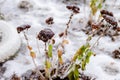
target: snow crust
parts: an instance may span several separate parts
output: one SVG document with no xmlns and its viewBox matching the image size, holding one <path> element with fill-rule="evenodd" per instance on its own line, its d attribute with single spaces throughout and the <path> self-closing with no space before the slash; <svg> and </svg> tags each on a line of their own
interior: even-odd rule
<svg viewBox="0 0 120 80">
<path fill-rule="evenodd" d="M 11 56 L 12 56 L 17 52 L 20 47 L 21 41 L 17 32 L 15 28 L 10 25 L 10 24 L 3 21 L 0 21 L 0 31 L 2 35 L 1 34 L 2 38 L 0 44 L 0 62 L 2 62 L 6 59 L 7 59 Z"/>
</svg>

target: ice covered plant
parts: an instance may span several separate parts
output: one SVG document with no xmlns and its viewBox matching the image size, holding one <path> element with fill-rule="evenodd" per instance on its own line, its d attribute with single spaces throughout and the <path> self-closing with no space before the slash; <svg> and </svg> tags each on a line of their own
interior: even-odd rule
<svg viewBox="0 0 120 80">
<path fill-rule="evenodd" d="M 90 45 L 87 41 L 86 44 L 82 45 L 77 51 L 74 55 L 71 61 L 70 66 L 68 66 L 68 67 L 64 73 L 64 74 L 63 78 L 67 76 L 68 76 L 69 80 L 79 80 L 80 76 L 79 78 L 80 74 L 79 69 L 84 70 L 85 70 L 86 65 L 88 64 L 91 56 L 93 55 L 92 46 L 90 46 Z"/>
<path fill-rule="evenodd" d="M 113 14 L 113 13 L 106 10 L 101 10 L 101 14 L 103 18 L 107 23 L 108 26 L 109 24 L 109 27 L 113 27 L 111 28 L 117 32 L 119 32 L 120 30 L 120 26 L 119 28 L 118 23 Z"/>
<path fill-rule="evenodd" d="M 58 51 L 58 55 L 59 63 L 62 64 L 63 63 L 62 56 L 62 55 L 64 52 L 64 45 L 69 44 L 69 42 L 66 38 L 68 34 L 68 30 L 70 26 L 70 24 L 74 15 L 79 13 L 80 9 L 79 7 L 75 6 L 66 6 L 67 9 L 71 11 L 72 11 L 72 12 L 67 23 L 66 22 L 66 27 L 64 31 L 65 32 L 60 33 L 59 36 L 60 37 L 62 37 L 63 38 L 61 43 L 59 47 L 61 48 L 58 48 L 58 49 L 57 53 Z"/>
<path fill-rule="evenodd" d="M 50 29 L 46 28 L 42 30 L 41 30 L 37 36 L 38 39 L 43 41 L 45 44 L 45 65 L 46 69 L 45 67 L 46 73 L 46 77 L 50 77 L 49 68 L 50 70 L 51 66 L 50 58 L 52 58 L 52 43 L 51 45 L 49 41 L 52 39 L 53 35 L 54 37 L 54 32 Z M 48 50 L 47 47 L 47 42 L 48 44 Z"/>
<path fill-rule="evenodd" d="M 104 20 L 115 28 L 119 25 L 118 24 L 112 12 L 110 12 L 106 10 L 101 10 L 101 14 Z"/>
<path fill-rule="evenodd" d="M 19 33 L 23 32 L 25 39 L 27 42 L 27 47 L 30 53 L 30 55 L 32 58 L 32 60 L 36 68 L 37 69 L 37 65 L 34 59 L 36 58 L 36 54 L 33 50 L 29 43 L 28 38 L 25 32 L 25 30 L 27 30 L 32 27 L 29 25 L 20 25 L 22 26 L 17 27 L 17 32 Z M 42 80 L 45 80 L 44 75 L 43 77 L 42 73 L 37 70 L 38 73 L 39 73 Z"/>
<path fill-rule="evenodd" d="M 45 29 L 40 31 L 37 37 L 40 41 L 41 40 L 46 43 L 47 41 L 48 43 L 48 39 L 49 40 L 54 36 L 54 32 L 50 29 L 46 28 Z"/>
<path fill-rule="evenodd" d="M 78 80 L 80 75 L 79 70 L 79 69 L 81 70 L 85 70 L 86 66 L 89 62 L 90 58 L 94 53 L 92 50 L 94 47 L 98 42 L 103 35 L 105 35 L 105 31 L 106 32 L 111 28 L 119 29 L 118 28 L 118 26 L 116 20 L 115 20 L 113 15 L 112 13 L 108 11 L 103 10 L 102 9 L 101 14 L 103 18 L 98 24 L 92 24 L 92 27 L 93 31 L 96 31 L 104 24 L 106 25 L 104 31 L 103 29 L 103 33 L 98 38 L 93 45 L 90 45 L 89 42 L 91 41 L 92 37 L 92 35 L 88 36 L 87 41 L 86 39 L 86 44 L 82 45 L 77 51 L 74 55 L 69 66 L 65 71 L 63 76 L 61 77 L 66 78 L 64 77 L 68 76 L 69 80 Z M 104 22 L 105 21 L 109 24 L 106 24 Z"/>
</svg>

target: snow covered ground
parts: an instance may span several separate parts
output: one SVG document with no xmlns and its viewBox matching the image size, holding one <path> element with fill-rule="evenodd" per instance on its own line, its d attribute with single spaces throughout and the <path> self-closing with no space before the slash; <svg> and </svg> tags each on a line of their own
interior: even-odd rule
<svg viewBox="0 0 120 80">
<path fill-rule="evenodd" d="M 44 43 L 41 41 L 39 41 L 40 49 L 40 53 L 39 55 L 38 50 L 36 44 L 36 33 L 45 28 L 50 28 L 55 32 L 55 36 L 54 37 L 56 42 L 55 45 L 56 46 L 59 44 L 60 40 L 58 34 L 62 32 L 66 27 L 66 24 L 69 19 L 71 12 L 65 8 L 67 4 L 71 4 L 73 3 L 69 3 L 65 4 L 61 2 L 63 0 L 26 0 L 30 2 L 31 3 L 26 6 L 29 7 L 25 9 L 21 9 L 20 10 L 19 5 L 22 0 L 0 0 L 0 11 L 3 15 L 4 13 L 4 20 L 8 23 L 12 25 L 13 25 L 14 28 L 18 27 L 19 25 L 28 24 L 32 26 L 28 32 L 28 36 L 30 43 L 30 44 L 33 48 L 33 49 L 37 54 L 37 60 L 36 58 L 37 65 L 43 65 L 44 63 L 43 56 L 44 58 L 44 52 L 43 47 L 44 49 Z M 120 36 L 119 35 L 113 43 L 109 37 L 102 37 L 99 42 L 99 43 L 95 48 L 94 50 L 96 54 L 96 56 L 91 57 L 90 63 L 88 64 L 86 69 L 85 72 L 86 75 L 90 75 L 96 78 L 96 80 L 120 80 L 120 60 L 112 58 L 111 55 L 114 50 L 119 48 L 120 46 Z M 63 56 L 64 59 L 71 59 L 71 58 L 79 47 L 84 44 L 87 37 L 87 36 L 84 32 L 75 30 L 72 29 L 74 28 L 81 29 L 88 20 L 90 10 L 88 6 L 89 4 L 87 1 L 87 5 L 83 5 L 82 0 L 78 0 L 79 4 L 78 5 L 80 9 L 80 13 L 74 16 L 72 23 L 69 30 L 69 35 L 68 39 L 70 43 L 69 44 L 65 46 L 65 53 Z M 6 71 L 5 72 L 0 79 L 0 80 L 4 80 L 4 78 L 8 78 L 13 74 L 15 73 L 20 76 L 21 75 L 25 72 L 30 69 L 34 69 L 35 68 L 31 58 L 27 49 L 26 48 L 26 42 L 24 39 L 24 38 L 23 34 L 20 34 L 20 35 L 22 42 L 22 46 L 17 54 L 17 56 L 12 60 L 5 62 L 3 66 L 6 67 Z M 119 20 L 120 18 L 119 12 L 120 10 L 120 0 L 116 0 L 118 2 L 115 2 L 115 0 L 108 0 L 107 0 L 106 4 L 108 5 L 107 9 L 113 12 L 117 20 Z M 46 24 L 45 21 L 48 17 L 53 17 L 55 22 L 51 27 Z M 93 41 L 91 41 L 91 44 L 95 43 L 94 42 L 97 38 L 97 36 L 93 38 Z"/>
<path fill-rule="evenodd" d="M 1 44 L 0 49 L 0 62 L 3 62 L 11 56 L 12 56 L 19 50 L 21 43 L 21 41 L 18 34 L 17 33 L 16 29 L 9 24 L 5 23 L 7 22 L 1 21 L 0 22 L 0 31 L 1 35 L 0 46 Z M 6 54 L 7 52 L 7 56 Z"/>
</svg>

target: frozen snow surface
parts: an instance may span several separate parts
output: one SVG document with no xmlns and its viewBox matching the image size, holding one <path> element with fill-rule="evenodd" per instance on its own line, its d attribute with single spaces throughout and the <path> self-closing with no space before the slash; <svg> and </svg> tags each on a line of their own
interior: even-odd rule
<svg viewBox="0 0 120 80">
<path fill-rule="evenodd" d="M 17 32 L 16 29 L 9 24 L 3 21 L 0 21 L 0 31 L 1 35 L 0 46 L 1 44 L 0 49 L 0 62 L 4 62 L 4 60 L 9 58 L 11 56 L 15 55 L 15 53 L 19 50 L 21 43 L 21 41 Z"/>
<path fill-rule="evenodd" d="M 41 65 L 41 67 L 44 63 L 44 43 L 41 41 L 39 41 L 40 50 L 40 54 L 39 55 L 38 50 L 36 44 L 36 33 L 45 28 L 51 28 L 55 33 L 54 39 L 55 37 L 56 42 L 54 46 L 56 46 L 59 44 L 60 40 L 58 36 L 58 34 L 62 32 L 66 28 L 66 24 L 69 19 L 69 17 L 71 13 L 70 11 L 66 9 L 66 5 L 72 4 L 74 3 L 62 3 L 62 0 L 27 0 L 25 1 L 29 1 L 25 9 L 23 9 L 19 8 L 19 5 L 22 0 L 0 0 L 0 13 L 4 14 L 4 20 L 15 27 L 15 28 L 20 25 L 27 24 L 28 24 L 32 26 L 27 33 L 29 38 L 30 44 L 33 48 L 33 50 L 37 53 L 37 57 L 36 59 L 37 65 Z M 112 51 L 119 48 L 120 46 L 120 38 L 119 35 L 113 43 L 109 37 L 104 37 L 100 39 L 99 43 L 95 48 L 95 50 L 96 56 L 91 57 L 90 63 L 88 64 L 86 69 L 85 72 L 86 75 L 90 75 L 96 78 L 96 80 L 120 80 L 120 60 L 114 59 L 111 56 Z M 77 5 L 80 9 L 80 13 L 74 16 L 71 26 L 70 26 L 68 39 L 70 43 L 69 44 L 65 46 L 65 53 L 63 56 L 64 59 L 71 59 L 71 58 L 79 47 L 84 44 L 87 37 L 87 35 L 83 32 L 82 31 L 72 30 L 74 28 L 81 29 L 82 27 L 87 22 L 90 10 L 88 6 L 89 4 L 88 0 L 87 1 L 87 5 L 83 5 L 83 0 L 76 0 L 76 2 L 79 2 Z M 13 74 L 15 73 L 20 76 L 22 74 L 25 72 L 30 69 L 34 69 L 35 68 L 31 58 L 27 49 L 26 48 L 26 42 L 24 39 L 24 38 L 23 34 L 20 34 L 20 36 L 22 40 L 22 46 L 17 54 L 17 56 L 13 59 L 5 62 L 3 66 L 7 68 L 7 69 L 0 80 L 4 80 L 4 78 L 8 78 Z M 120 18 L 119 12 L 120 4 L 120 0 L 107 0 L 105 9 L 106 8 L 113 12 L 117 20 L 119 20 Z M 45 21 L 48 17 L 53 17 L 55 22 L 51 27 L 46 24 Z M 91 44 L 98 38 L 97 37 L 94 37 L 92 42 L 91 40 Z M 1 44 L 0 46 L 1 48 Z"/>
</svg>

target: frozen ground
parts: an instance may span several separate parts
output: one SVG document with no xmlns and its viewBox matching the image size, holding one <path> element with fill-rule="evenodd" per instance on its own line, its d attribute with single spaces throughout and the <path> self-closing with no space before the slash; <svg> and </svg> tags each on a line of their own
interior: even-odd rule
<svg viewBox="0 0 120 80">
<path fill-rule="evenodd" d="M 7 59 L 9 59 L 9 57 L 14 55 L 19 49 L 21 44 L 21 41 L 18 34 L 17 33 L 16 29 L 10 25 L 9 25 L 5 22 L 4 21 L 0 21 L 0 38 L 1 36 L 0 41 L 0 46 L 1 44 L 0 49 L 0 62 L 3 62 Z M 7 56 L 6 54 L 7 52 Z"/>
<path fill-rule="evenodd" d="M 61 0 L 28 0 L 30 3 L 30 5 L 28 5 L 29 9 L 22 9 L 18 8 L 19 4 L 21 0 L 0 0 L 0 12 L 4 14 L 5 21 L 6 21 L 14 27 L 16 28 L 18 26 L 24 24 L 29 24 L 33 27 L 28 31 L 28 35 L 30 43 L 30 44 L 33 48 L 33 49 L 37 54 L 37 58 L 36 60 L 38 65 L 43 65 L 44 61 L 43 62 L 44 53 L 44 49 L 43 51 L 44 45 L 45 44 L 41 41 L 39 42 L 40 48 L 40 55 L 38 52 L 36 44 L 36 40 L 35 38 L 37 33 L 44 28 L 48 27 L 50 28 L 55 32 L 55 36 L 54 37 L 56 41 L 55 46 L 56 46 L 59 44 L 60 40 L 58 36 L 58 34 L 62 32 L 66 27 L 66 24 L 68 20 L 71 13 L 71 12 L 66 9 L 66 4 L 61 3 Z M 113 43 L 109 37 L 104 37 L 100 39 L 98 46 L 96 46 L 95 50 L 94 50 L 97 55 L 95 57 L 91 57 L 90 63 L 87 66 L 85 73 L 86 75 L 90 75 L 96 78 L 96 80 L 120 80 L 120 60 L 114 59 L 111 57 L 112 51 L 119 48 L 120 46 L 120 37 L 119 35 Z M 70 59 L 74 54 L 79 47 L 83 44 L 84 44 L 87 37 L 87 36 L 84 32 L 75 30 L 71 30 L 74 28 L 81 29 L 87 21 L 88 20 L 89 12 L 90 11 L 88 6 L 85 5 L 83 5 L 82 1 L 80 1 L 78 0 L 79 4 L 78 5 L 80 9 L 80 13 L 74 16 L 74 19 L 72 20 L 72 24 L 70 27 L 69 32 L 70 36 L 69 34 L 68 40 L 70 41 L 70 44 L 66 45 L 65 48 L 65 52 L 66 52 L 63 56 L 64 59 Z M 20 76 L 22 74 L 28 70 L 30 69 L 34 69 L 35 68 L 32 62 L 32 60 L 30 56 L 29 57 L 29 53 L 25 46 L 26 46 L 26 42 L 24 39 L 23 34 L 20 34 L 20 35 L 22 42 L 22 46 L 16 57 L 12 60 L 10 60 L 4 63 L 3 66 L 6 67 L 6 71 L 5 72 L 0 79 L 3 80 L 6 78 L 8 78 L 13 74 L 15 73 Z M 107 9 L 113 12 L 117 20 L 120 20 L 120 14 L 119 16 L 120 6 L 120 0 L 116 0 L 117 2 L 114 3 L 115 0 L 111 0 L 107 0 L 106 5 L 107 3 Z M 53 17 L 55 23 L 50 27 L 47 24 L 46 26 L 45 20 L 49 17 Z M 97 37 L 94 37 L 92 42 L 91 40 L 91 44 L 94 43 L 95 39 L 97 39 Z M 73 3 L 69 3 L 67 4 L 71 4 Z"/>
</svg>

